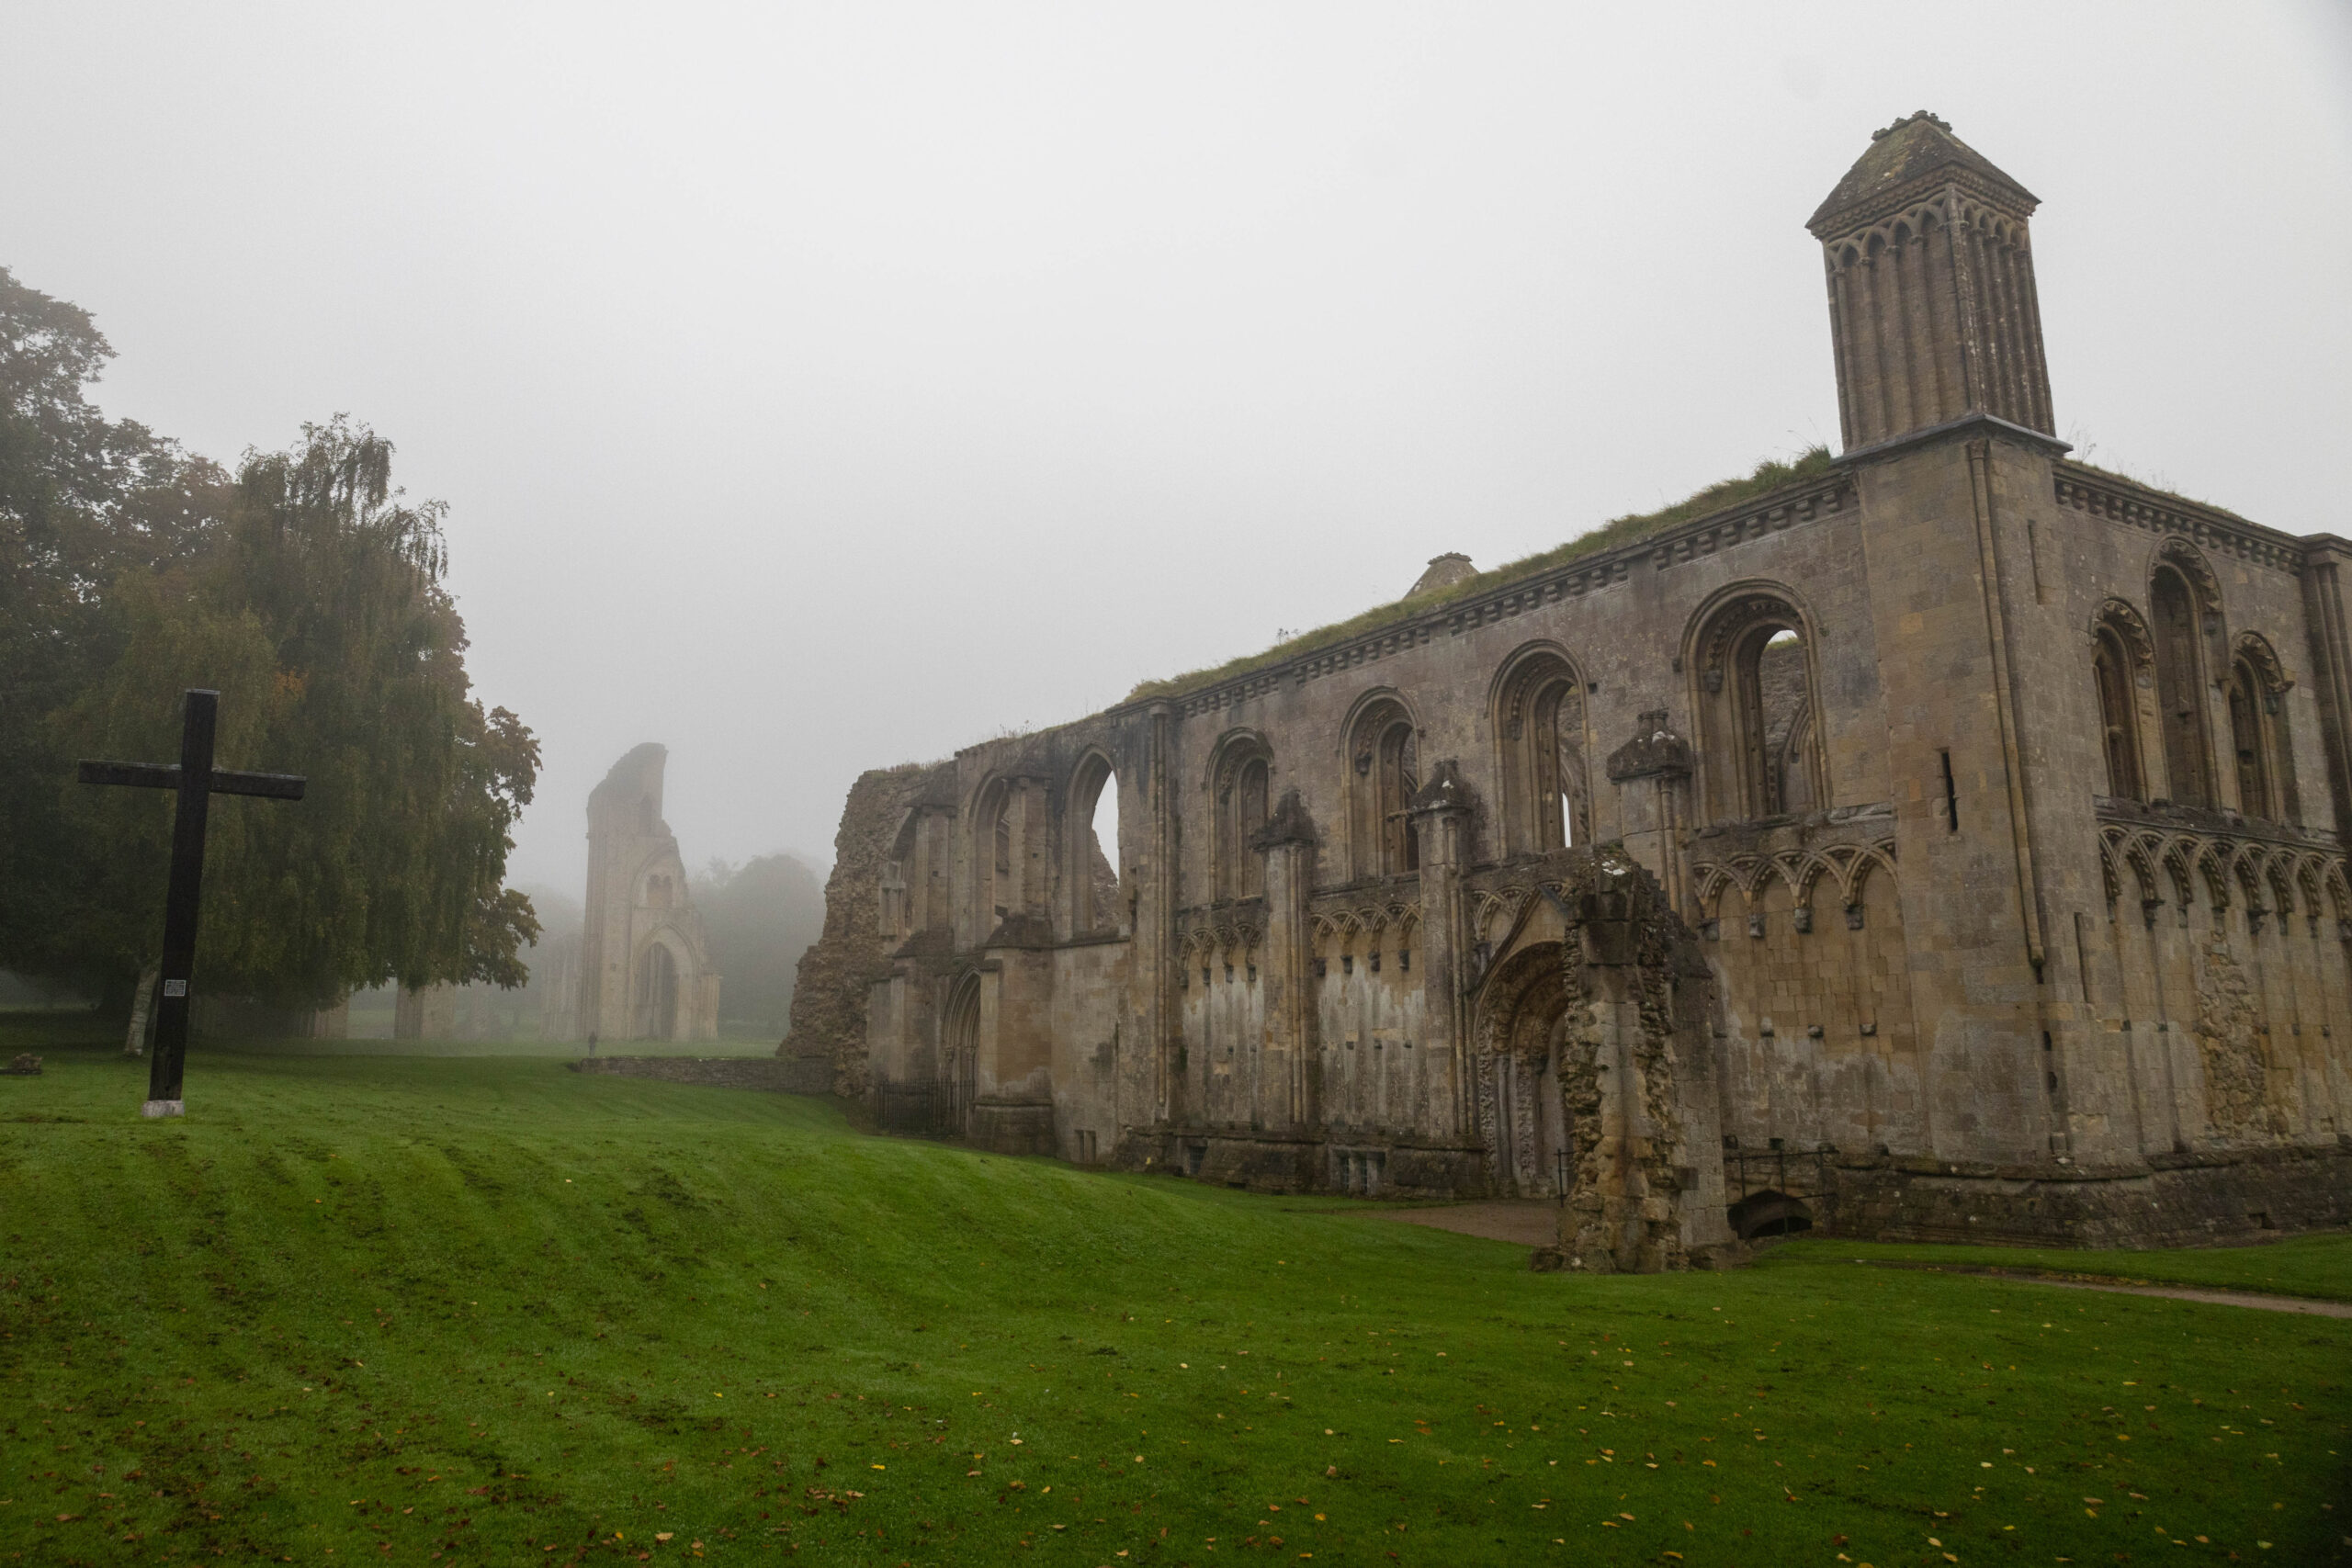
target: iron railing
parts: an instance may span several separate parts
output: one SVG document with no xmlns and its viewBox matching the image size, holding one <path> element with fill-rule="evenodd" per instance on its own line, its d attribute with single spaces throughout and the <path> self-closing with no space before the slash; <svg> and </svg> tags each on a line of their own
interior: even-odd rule
<svg viewBox="0 0 2352 1568">
<path fill-rule="evenodd" d="M 1756 1192 L 1774 1190 L 1797 1198 L 1823 1195 L 1829 1190 L 1826 1173 L 1828 1155 L 1823 1150 L 1724 1150 L 1723 1156 L 1725 1168 L 1727 1201 L 1736 1204 Z M 1791 1169 L 1796 1170 L 1799 1187 L 1790 1186 Z"/>
</svg>

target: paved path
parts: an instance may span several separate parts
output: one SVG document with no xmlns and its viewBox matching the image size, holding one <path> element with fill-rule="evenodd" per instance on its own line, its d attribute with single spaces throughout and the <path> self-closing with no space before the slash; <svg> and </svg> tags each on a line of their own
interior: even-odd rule
<svg viewBox="0 0 2352 1568">
<path fill-rule="evenodd" d="M 2195 1287 L 2057 1277 L 2030 1270 L 1871 1260 L 1870 1266 L 1976 1275 L 1992 1279 L 2102 1292 L 2142 1295 L 2334 1318 L 2352 1318 L 2352 1303 Z M 1533 1247 L 1557 1246 L 1557 1206 L 1549 1201 L 1485 1201 L 1424 1208 L 1371 1210 L 1377 1217 Z"/>
<path fill-rule="evenodd" d="M 1909 1263 L 1874 1258 L 1870 1266 L 1951 1273 L 1972 1274 L 1998 1280 L 2109 1292 L 2132 1294 L 2335 1318 L 2352 1318 L 2352 1303 L 2301 1297 L 2183 1286 L 2103 1280 L 2076 1276 L 2064 1278 L 2030 1270 Z"/>
<path fill-rule="evenodd" d="M 1558 1210 L 1551 1201 L 1486 1201 L 1435 1207 L 1381 1211 L 1379 1217 L 1534 1247 L 1558 1245 Z"/>
</svg>

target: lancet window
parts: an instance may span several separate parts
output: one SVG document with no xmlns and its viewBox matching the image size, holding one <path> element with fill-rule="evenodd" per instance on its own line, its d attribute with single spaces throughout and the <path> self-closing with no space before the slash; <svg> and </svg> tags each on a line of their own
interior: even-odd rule
<svg viewBox="0 0 2352 1568">
<path fill-rule="evenodd" d="M 1009 916 L 1031 912 L 1035 904 L 1029 895 L 1027 829 L 1024 789 L 1015 781 L 998 780 L 986 787 L 978 797 L 973 818 L 976 906 L 983 933 Z"/>
<path fill-rule="evenodd" d="M 1111 931 L 1118 928 L 1121 889 L 1118 874 L 1117 780 L 1108 759 L 1099 752 L 1090 752 L 1080 762 L 1072 778 L 1066 814 L 1068 840 L 1064 874 L 1069 892 L 1070 931 L 1076 936 Z"/>
</svg>

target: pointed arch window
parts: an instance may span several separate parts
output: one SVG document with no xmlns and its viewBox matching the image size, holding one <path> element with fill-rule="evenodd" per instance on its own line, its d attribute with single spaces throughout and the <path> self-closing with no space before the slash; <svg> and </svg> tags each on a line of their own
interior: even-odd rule
<svg viewBox="0 0 2352 1568">
<path fill-rule="evenodd" d="M 1118 782 L 1109 759 L 1098 751 L 1090 751 L 1074 773 L 1066 809 L 1067 847 L 1063 873 L 1069 892 L 1069 928 L 1074 936 L 1116 931 L 1120 928 L 1121 889 L 1118 869 Z"/>
<path fill-rule="evenodd" d="M 986 786 L 978 797 L 971 820 L 975 916 L 983 934 L 1009 917 L 1034 912 L 1028 864 L 1031 858 L 1023 782 L 999 779 Z"/>
</svg>

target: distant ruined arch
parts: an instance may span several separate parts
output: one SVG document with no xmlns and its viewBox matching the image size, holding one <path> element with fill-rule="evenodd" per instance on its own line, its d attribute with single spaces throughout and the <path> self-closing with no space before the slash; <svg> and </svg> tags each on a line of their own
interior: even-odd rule
<svg viewBox="0 0 2352 1568">
<path fill-rule="evenodd" d="M 591 794 L 588 807 L 589 863 L 576 1005 L 560 1028 L 575 1038 L 707 1040 L 718 1037 L 719 985 L 675 838 L 662 817 L 666 749 L 649 742 L 626 753 Z"/>
</svg>

